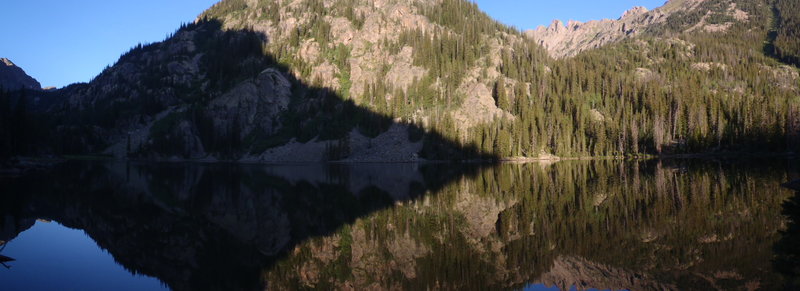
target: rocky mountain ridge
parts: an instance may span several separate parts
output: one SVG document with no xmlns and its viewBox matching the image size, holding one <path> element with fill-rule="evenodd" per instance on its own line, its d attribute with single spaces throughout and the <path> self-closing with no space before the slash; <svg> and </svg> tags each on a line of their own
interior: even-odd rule
<svg viewBox="0 0 800 291">
<path fill-rule="evenodd" d="M 551 56 L 558 58 L 571 57 L 583 51 L 597 48 L 626 39 L 649 33 L 654 34 L 664 34 L 663 26 L 670 24 L 671 17 L 699 13 L 700 17 L 690 19 L 677 28 L 678 31 L 693 31 L 698 30 L 710 32 L 723 32 L 732 26 L 734 22 L 746 22 L 749 18 L 748 13 L 738 8 L 735 1 L 679 0 L 669 0 L 663 6 L 656 8 L 651 11 L 644 7 L 635 7 L 623 13 L 621 17 L 615 20 L 606 19 L 589 21 L 584 23 L 577 21 L 571 20 L 565 25 L 561 20 L 554 20 L 551 25 L 547 27 L 541 26 L 533 30 L 526 31 L 526 35 L 547 49 Z"/>
<path fill-rule="evenodd" d="M 40 90 L 42 89 L 41 85 L 37 80 L 30 76 L 21 68 L 17 66 L 10 60 L 6 58 L 0 58 L 0 88 L 7 90 L 17 90 L 21 89 Z"/>
</svg>

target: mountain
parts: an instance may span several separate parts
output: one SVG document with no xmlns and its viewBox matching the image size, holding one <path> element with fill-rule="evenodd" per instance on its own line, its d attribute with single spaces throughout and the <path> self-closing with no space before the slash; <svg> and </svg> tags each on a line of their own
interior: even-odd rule
<svg viewBox="0 0 800 291">
<path fill-rule="evenodd" d="M 17 66 L 7 58 L 0 58 L 0 88 L 3 88 L 7 90 L 30 89 L 35 90 L 40 90 L 41 86 L 39 82 L 25 73 L 23 69 Z"/>
<path fill-rule="evenodd" d="M 79 84 L 65 91 L 67 102 L 51 111 L 62 118 L 60 122 L 68 149 L 102 152 L 118 156 L 230 159 L 253 161 L 313 161 L 346 159 L 353 161 L 407 161 L 420 159 L 477 158 L 487 156 L 467 145 L 455 145 L 452 137 L 445 137 L 425 125 L 444 123 L 444 112 L 458 112 L 461 124 L 476 124 L 511 115 L 497 108 L 490 85 L 478 80 L 462 82 L 468 72 L 474 80 L 481 72 L 476 62 L 498 62 L 480 55 L 479 49 L 500 49 L 498 44 L 469 48 L 467 38 L 447 36 L 452 29 L 429 21 L 424 14 L 443 18 L 446 11 L 470 13 L 483 20 L 481 31 L 504 33 L 520 42 L 524 39 L 517 33 L 490 19 L 473 5 L 460 1 L 449 1 L 443 6 L 411 1 L 375 1 L 369 4 L 343 0 L 337 9 L 325 8 L 322 1 L 297 1 L 293 3 L 224 1 L 207 10 L 195 23 L 185 26 L 164 42 L 135 48 L 88 84 Z M 445 57 L 437 48 L 446 43 L 451 46 L 447 54 L 461 54 L 464 59 Z M 435 59 L 436 68 L 421 67 L 422 57 Z M 468 106 L 461 106 L 460 95 L 469 95 Z M 461 22 L 454 14 L 443 20 Z M 475 38 L 489 34 L 476 31 Z M 490 72 L 493 79 L 500 73 Z"/>
<path fill-rule="evenodd" d="M 343 160 L 348 161 L 395 161 L 489 159 L 548 159 L 605 156 L 627 157 L 694 153 L 789 152 L 800 148 L 800 111 L 797 67 L 788 65 L 798 46 L 792 42 L 795 5 L 788 1 L 767 2 L 752 0 L 674 0 L 652 11 L 634 9 L 617 21 L 602 21 L 570 25 L 575 29 L 552 28 L 555 39 L 580 41 L 580 46 L 552 41 L 573 57 L 565 58 L 552 52 L 555 46 L 493 20 L 471 2 L 462 0 L 325 0 L 263 1 L 224 0 L 207 10 L 193 23 L 185 25 L 163 42 L 135 47 L 89 83 L 72 85 L 57 91 L 63 101 L 47 108 L 45 128 L 54 128 L 48 139 L 55 153 L 101 153 L 121 158 L 227 160 L 262 162 Z M 596 39 L 584 32 L 597 28 Z"/>
</svg>

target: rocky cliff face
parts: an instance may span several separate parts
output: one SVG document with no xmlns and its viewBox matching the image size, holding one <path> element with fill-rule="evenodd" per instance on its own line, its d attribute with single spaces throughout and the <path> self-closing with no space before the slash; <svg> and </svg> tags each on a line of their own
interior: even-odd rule
<svg viewBox="0 0 800 291">
<path fill-rule="evenodd" d="M 643 7 L 635 7 L 627 11 L 617 20 L 606 19 L 589 21 L 585 23 L 570 20 L 566 25 L 559 20 L 554 20 L 552 24 L 547 27 L 541 26 L 534 30 L 528 30 L 525 34 L 547 49 L 551 56 L 557 58 L 570 57 L 584 51 L 601 47 L 605 45 L 644 34 L 662 34 L 665 30 L 665 26 L 676 25 L 672 32 L 703 30 L 709 32 L 721 32 L 730 28 L 735 21 L 747 21 L 749 17 L 747 13 L 738 8 L 736 1 L 724 0 L 669 0 L 663 6 L 650 11 Z M 685 16 L 695 14 L 692 18 Z M 682 19 L 672 19 L 673 17 Z"/>
<path fill-rule="evenodd" d="M 23 69 L 17 66 L 7 58 L 0 58 L 0 88 L 7 90 L 29 89 L 36 90 L 41 90 L 41 86 L 39 82 L 25 73 Z"/>
</svg>

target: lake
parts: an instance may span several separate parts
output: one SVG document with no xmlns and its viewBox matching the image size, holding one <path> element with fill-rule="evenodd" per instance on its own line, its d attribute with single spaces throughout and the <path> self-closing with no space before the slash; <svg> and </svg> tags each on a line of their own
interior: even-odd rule
<svg viewBox="0 0 800 291">
<path fill-rule="evenodd" d="M 800 194 L 781 187 L 782 183 L 799 178 L 800 163 L 795 159 L 756 160 L 569 161 L 553 163 L 481 165 L 405 164 L 254 165 L 69 161 L 48 171 L 15 178 L 0 178 L 0 290 L 334 290 L 424 290 L 428 289 L 465 290 L 774 290 L 798 286 L 800 242 Z"/>
</svg>

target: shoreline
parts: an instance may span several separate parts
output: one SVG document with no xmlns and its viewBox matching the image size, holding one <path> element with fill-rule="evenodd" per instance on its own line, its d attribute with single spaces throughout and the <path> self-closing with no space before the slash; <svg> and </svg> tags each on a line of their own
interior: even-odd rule
<svg viewBox="0 0 800 291">
<path fill-rule="evenodd" d="M 554 163 L 562 161 L 595 161 L 604 160 L 637 161 L 683 159 L 747 159 L 770 158 L 800 158 L 800 154 L 790 152 L 784 153 L 757 153 L 728 152 L 724 153 L 702 153 L 655 155 L 623 156 L 604 156 L 570 157 L 547 156 L 543 157 L 514 157 L 500 158 L 496 160 L 430 160 L 422 159 L 411 161 L 350 161 L 346 160 L 332 161 L 265 161 L 243 160 L 221 160 L 212 158 L 194 159 L 165 158 L 159 159 L 117 158 L 97 155 L 73 156 L 68 155 L 56 158 L 20 157 L 20 161 L 68 161 L 72 160 L 93 161 L 109 161 L 147 163 L 183 163 L 261 165 L 292 165 L 315 164 L 441 164 L 445 163 L 458 164 L 491 164 L 514 163 Z"/>
</svg>

